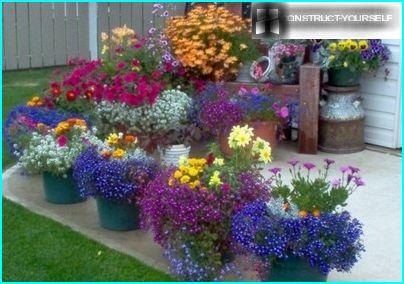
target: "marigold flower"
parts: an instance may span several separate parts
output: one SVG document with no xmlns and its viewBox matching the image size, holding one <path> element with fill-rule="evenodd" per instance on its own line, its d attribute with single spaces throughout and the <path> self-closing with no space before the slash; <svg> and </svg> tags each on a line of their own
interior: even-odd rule
<svg viewBox="0 0 404 284">
<path fill-rule="evenodd" d="M 107 138 L 106 140 L 107 144 L 111 146 L 114 145 L 118 144 L 119 142 L 119 136 L 115 133 L 111 133 Z"/>
<path fill-rule="evenodd" d="M 186 175 L 185 175 L 181 177 L 180 182 L 181 184 L 185 184 L 189 182 L 190 181 L 190 177 Z"/>
<path fill-rule="evenodd" d="M 125 138 L 125 142 L 128 144 L 135 143 L 137 142 L 137 138 L 135 136 L 131 135 L 126 135 Z"/>
<path fill-rule="evenodd" d="M 116 149 L 112 154 L 113 158 L 119 159 L 123 158 L 123 157 L 125 154 L 126 153 L 125 150 L 124 150 L 120 148 Z"/>
</svg>

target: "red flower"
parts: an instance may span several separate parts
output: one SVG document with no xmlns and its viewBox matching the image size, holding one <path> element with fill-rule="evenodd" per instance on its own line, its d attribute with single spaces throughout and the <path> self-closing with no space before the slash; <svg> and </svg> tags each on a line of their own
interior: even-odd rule
<svg viewBox="0 0 404 284">
<path fill-rule="evenodd" d="M 68 142 L 68 140 L 67 136 L 63 135 L 61 135 L 57 138 L 57 142 L 60 147 L 64 147 Z"/>
<path fill-rule="evenodd" d="M 76 100 L 76 95 L 74 91 L 70 90 L 68 92 L 67 90 L 66 97 L 67 101 L 71 102 Z"/>
<path fill-rule="evenodd" d="M 162 75 L 162 73 L 158 70 L 156 70 L 152 72 L 151 76 L 154 80 L 158 80 Z"/>
<path fill-rule="evenodd" d="M 116 68 L 119 70 L 121 70 L 125 68 L 126 67 L 126 63 L 124 61 L 120 61 L 117 65 Z"/>
<path fill-rule="evenodd" d="M 207 165 L 211 166 L 213 163 L 215 159 L 215 157 L 213 153 L 209 153 L 209 155 L 207 157 Z"/>
</svg>

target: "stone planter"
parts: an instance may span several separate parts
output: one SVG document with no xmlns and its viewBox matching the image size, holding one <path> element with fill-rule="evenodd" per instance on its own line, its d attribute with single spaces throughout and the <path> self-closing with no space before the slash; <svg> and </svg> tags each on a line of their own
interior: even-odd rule
<svg viewBox="0 0 404 284">
<path fill-rule="evenodd" d="M 342 87 L 346 87 L 355 86 L 359 85 L 361 74 L 360 72 L 354 72 L 347 68 L 343 68 L 337 69 L 332 68 L 328 70 L 328 85 L 333 86 Z"/>
<path fill-rule="evenodd" d="M 322 274 L 317 268 L 311 267 L 307 260 L 297 257 L 292 256 L 285 259 L 276 259 L 271 265 L 269 276 L 269 281 L 274 282 L 327 282 L 327 275 Z"/>
<path fill-rule="evenodd" d="M 98 196 L 96 198 L 98 213 L 100 221 L 101 226 L 106 229 L 117 231 L 127 231 L 137 229 L 139 229 L 139 209 L 135 204 L 131 204 L 127 201 L 123 201 L 109 200 Z"/>
<path fill-rule="evenodd" d="M 64 178 L 61 176 L 56 176 L 48 172 L 44 172 L 42 176 L 43 180 L 43 183 L 45 198 L 48 202 L 56 204 L 73 204 L 82 202 L 86 199 L 81 197 L 74 181 L 71 169 L 66 173 L 68 177 Z"/>
<path fill-rule="evenodd" d="M 270 143 L 273 152 L 276 147 L 277 143 L 277 122 L 273 121 L 251 121 L 247 123 L 249 127 L 253 128 L 255 137 L 259 137 L 264 140 Z M 228 144 L 228 136 L 231 130 L 229 129 L 227 130 L 221 130 L 218 137 L 219 141 L 220 148 L 223 154 L 229 156 L 233 153 Z"/>
<path fill-rule="evenodd" d="M 182 156 L 189 157 L 190 150 L 191 148 L 190 146 L 186 146 L 183 144 L 179 144 L 177 145 L 173 145 L 162 148 L 159 148 L 162 163 L 167 166 L 172 165 L 177 166 L 179 162 L 180 157 Z"/>
<path fill-rule="evenodd" d="M 320 107 L 319 130 L 319 148 L 321 151 L 333 153 L 352 153 L 364 150 L 364 118 L 365 114 L 361 104 L 361 100 L 357 93 L 359 86 L 351 87 L 338 87 L 326 85 L 323 87 L 327 92 L 327 101 Z"/>
</svg>

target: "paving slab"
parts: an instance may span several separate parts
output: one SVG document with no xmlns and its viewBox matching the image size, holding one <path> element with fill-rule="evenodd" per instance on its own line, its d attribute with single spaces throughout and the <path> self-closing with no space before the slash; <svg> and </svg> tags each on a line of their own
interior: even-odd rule
<svg viewBox="0 0 404 284">
<path fill-rule="evenodd" d="M 338 167 L 342 165 L 353 165 L 361 169 L 361 174 L 366 183 L 366 187 L 360 188 L 350 197 L 347 209 L 364 224 L 364 242 L 366 249 L 361 258 L 350 273 L 331 272 L 327 281 L 402 281 L 402 251 L 402 174 L 401 157 L 395 155 L 368 150 L 353 154 L 338 155 L 319 152 L 319 155 L 303 155 L 296 153 L 296 143 L 283 143 L 276 150 L 274 160 L 269 166 L 265 166 L 264 175 L 268 175 L 267 167 L 285 166 L 285 162 L 293 157 L 303 161 L 308 161 L 320 164 L 326 156 L 335 159 L 338 166 L 330 171 L 331 176 L 338 174 Z M 115 232 L 100 228 L 94 199 L 90 199 L 82 203 L 71 205 L 57 205 L 46 202 L 43 195 L 42 180 L 40 176 L 31 176 L 23 175 L 20 168 L 14 166 L 3 173 L 3 196 L 37 213 L 48 217 L 70 227 L 74 230 L 111 248 L 134 257 L 147 264 L 161 270 L 168 272 L 168 264 L 163 255 L 163 250 L 153 242 L 151 234 L 143 231 Z M 201 145 L 195 145 L 193 153 L 199 153 L 204 152 L 205 147 Z M 256 280 L 248 270 L 242 280 Z M 238 280 L 231 276 L 226 280 Z M 238 262 L 243 263 L 239 258 Z"/>
</svg>

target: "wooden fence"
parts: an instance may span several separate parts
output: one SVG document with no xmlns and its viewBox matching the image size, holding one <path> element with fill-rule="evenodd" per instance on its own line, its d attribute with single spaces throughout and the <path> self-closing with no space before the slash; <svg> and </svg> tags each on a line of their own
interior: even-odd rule
<svg viewBox="0 0 404 284">
<path fill-rule="evenodd" d="M 3 49 L 2 53 L 3 63 L 2 70 L 11 70 L 50 66 L 65 65 L 68 58 L 80 57 L 87 58 L 96 58 L 101 45 L 98 43 L 101 32 L 109 33 L 111 29 L 125 24 L 135 30 L 139 36 L 146 34 L 151 26 L 151 21 L 159 25 L 164 24 L 152 14 L 153 3 L 99 3 L 43 2 L 29 3 L 20 2 L 16 3 L 3 3 Z M 185 3 L 175 3 L 173 7 L 173 13 L 178 15 L 184 13 Z"/>
</svg>

